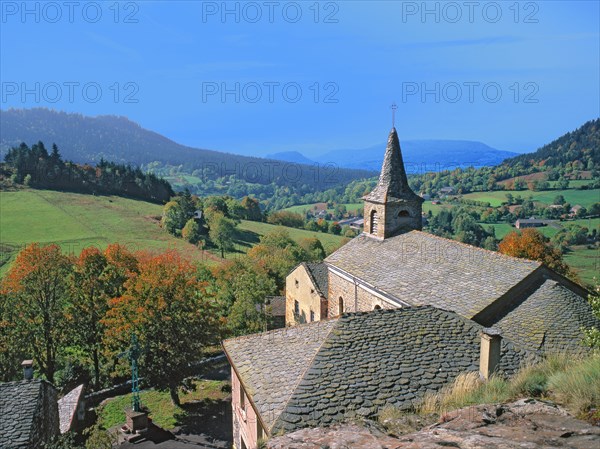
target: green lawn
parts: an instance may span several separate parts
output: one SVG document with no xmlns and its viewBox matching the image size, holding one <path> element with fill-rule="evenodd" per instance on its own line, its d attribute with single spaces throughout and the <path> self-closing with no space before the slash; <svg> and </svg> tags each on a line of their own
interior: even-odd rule
<svg viewBox="0 0 600 449">
<path fill-rule="evenodd" d="M 321 204 L 319 203 L 315 203 L 311 204 L 299 205 L 289 207 L 282 210 L 303 214 L 305 214 L 307 210 L 312 210 L 315 204 Z M 358 208 L 362 213 L 363 207 L 363 203 L 339 203 L 345 206 L 347 211 L 356 211 Z M 335 212 L 335 208 L 328 208 L 327 211 L 331 213 Z"/>
<path fill-rule="evenodd" d="M 585 207 L 589 207 L 596 202 L 600 202 L 600 189 L 586 190 L 566 189 L 568 190 L 559 190 L 543 191 L 537 192 L 528 190 L 520 191 L 509 191 L 475 192 L 461 196 L 465 199 L 469 199 L 484 202 L 489 202 L 492 207 L 497 207 L 506 201 L 506 194 L 510 193 L 515 197 L 519 195 L 526 200 L 531 196 L 533 200 L 549 205 L 553 203 L 554 198 L 558 195 L 563 195 L 565 201 L 573 205 L 579 204 Z"/>
<path fill-rule="evenodd" d="M 263 235 L 278 229 L 284 229 L 288 231 L 292 239 L 298 241 L 304 238 L 314 237 L 319 238 L 328 255 L 348 240 L 341 236 L 325 233 L 310 231 L 258 222 L 242 220 L 238 227 L 238 237 L 236 241 L 236 249 L 237 253 L 242 252 L 244 253 L 259 242 L 259 238 Z"/>
<path fill-rule="evenodd" d="M 566 253 L 564 257 L 565 262 L 571 267 L 572 267 L 579 276 L 582 282 L 592 285 L 593 283 L 593 278 L 600 279 L 600 249 L 590 249 L 583 245 L 573 247 L 571 251 Z"/>
<path fill-rule="evenodd" d="M 131 250 L 162 250 L 173 248 L 196 260 L 201 260 L 202 253 L 194 246 L 167 234 L 159 227 L 159 218 L 162 213 L 162 205 L 112 196 L 97 196 L 42 190 L 24 189 L 15 191 L 0 191 L 0 242 L 3 246 L 18 247 L 31 242 L 56 243 L 67 253 L 77 255 L 86 246 L 95 246 L 103 250 L 109 243 L 119 242 Z M 7 263 L 0 268 L 0 276 L 7 269 Z"/>
<path fill-rule="evenodd" d="M 145 390 L 140 393 L 141 404 L 149 409 L 149 415 L 155 424 L 165 429 L 171 429 L 185 421 L 193 407 L 200 408 L 204 404 L 209 405 L 215 402 L 224 400 L 229 396 L 227 386 L 229 382 L 209 380 L 198 380 L 193 383 L 196 387 L 195 391 L 180 394 L 181 407 L 173 406 L 168 392 L 161 392 L 154 390 Z M 131 394 L 127 394 L 107 400 L 98 408 L 98 422 L 106 429 L 125 423 L 125 409 L 130 408 L 132 403 Z"/>
</svg>

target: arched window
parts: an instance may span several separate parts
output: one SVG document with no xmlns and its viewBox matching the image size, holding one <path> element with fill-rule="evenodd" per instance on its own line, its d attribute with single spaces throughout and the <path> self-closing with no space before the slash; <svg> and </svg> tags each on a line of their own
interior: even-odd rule
<svg viewBox="0 0 600 449">
<path fill-rule="evenodd" d="M 340 296 L 338 300 L 338 315 L 339 315 L 343 314 L 344 310 L 344 302 L 342 297 Z"/>
<path fill-rule="evenodd" d="M 380 310 L 381 308 L 381 306 L 379 305 L 375 305 L 374 310 Z"/>
<path fill-rule="evenodd" d="M 376 211 L 372 209 L 370 216 L 370 228 L 371 234 L 377 234 L 378 228 L 378 215 Z"/>
<path fill-rule="evenodd" d="M 408 211 L 404 210 L 403 210 L 399 212 L 398 217 L 410 217 L 410 215 Z"/>
</svg>

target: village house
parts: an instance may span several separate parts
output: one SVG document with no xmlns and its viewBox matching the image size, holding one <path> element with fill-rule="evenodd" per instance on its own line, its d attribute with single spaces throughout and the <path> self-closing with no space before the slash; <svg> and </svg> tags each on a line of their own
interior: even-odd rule
<svg viewBox="0 0 600 449">
<path fill-rule="evenodd" d="M 33 360 L 26 360 L 22 362 L 24 380 L 0 383 L 0 448 L 21 449 L 36 449 L 41 448 L 59 434 L 80 428 L 85 412 L 82 384 L 57 401 L 58 392 L 52 384 L 42 379 L 33 379 Z"/>
<path fill-rule="evenodd" d="M 291 325 L 321 320 L 327 318 L 328 292 L 328 271 L 325 263 L 302 263 L 295 267 L 286 278 L 286 295 L 285 310 L 286 316 L 285 321 L 286 325 Z"/>
<path fill-rule="evenodd" d="M 422 232 L 422 199 L 409 188 L 396 129 L 391 129 L 380 177 L 373 191 L 364 197 L 364 232 L 333 253 L 321 264 L 300 264 L 286 278 L 286 329 L 228 340 L 222 343 L 232 368 L 234 444 L 236 448 L 255 449 L 260 438 L 304 427 L 326 425 L 354 416 L 373 417 L 386 403 L 405 407 L 419 401 L 425 391 L 435 391 L 464 371 L 479 369 L 484 379 L 495 370 L 511 375 L 525 356 L 535 358 L 552 351 L 581 351 L 582 328 L 600 324 L 593 314 L 584 288 L 535 261 L 519 259 Z"/>
<path fill-rule="evenodd" d="M 57 392 L 53 385 L 42 379 L 33 379 L 33 364 L 31 360 L 23 361 L 24 379 L 19 381 L 0 383 L 0 447 L 14 449 L 38 449 L 60 433 Z"/>
<path fill-rule="evenodd" d="M 520 219 L 516 220 L 515 225 L 516 229 L 521 229 L 535 227 L 542 227 L 547 225 L 547 221 L 542 219 L 536 219 L 535 217 L 531 217 L 528 219 Z"/>
</svg>

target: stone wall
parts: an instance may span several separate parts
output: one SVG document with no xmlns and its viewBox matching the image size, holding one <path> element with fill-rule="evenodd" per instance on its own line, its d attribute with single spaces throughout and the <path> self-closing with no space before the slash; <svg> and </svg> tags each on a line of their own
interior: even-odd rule
<svg viewBox="0 0 600 449">
<path fill-rule="evenodd" d="M 366 290 L 361 286 L 355 287 L 354 283 L 345 279 L 331 271 L 329 273 L 329 317 L 333 317 L 339 315 L 339 298 L 343 298 L 344 308 L 343 312 L 371 311 L 377 307 L 384 309 L 392 309 L 398 306 L 391 304 Z"/>
<path fill-rule="evenodd" d="M 394 203 L 380 204 L 366 201 L 364 205 L 364 219 L 365 217 L 364 227 L 365 233 L 374 235 L 379 238 L 386 238 L 394 235 L 400 230 L 422 230 L 422 205 L 417 201 L 408 201 L 398 204 Z M 374 210 L 378 217 L 378 223 L 377 232 L 373 233 L 371 227 L 371 214 Z"/>
</svg>

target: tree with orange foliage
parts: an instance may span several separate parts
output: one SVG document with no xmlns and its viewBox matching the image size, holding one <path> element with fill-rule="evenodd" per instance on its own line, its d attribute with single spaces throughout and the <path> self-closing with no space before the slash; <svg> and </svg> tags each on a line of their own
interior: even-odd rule
<svg viewBox="0 0 600 449">
<path fill-rule="evenodd" d="M 519 232 L 513 231 L 505 236 L 498 246 L 499 252 L 510 256 L 535 260 L 541 262 L 558 273 L 567 276 L 573 277 L 574 275 L 569 267 L 563 260 L 561 251 L 553 246 L 546 237 L 537 230 L 533 228 L 526 228 Z"/>
<path fill-rule="evenodd" d="M 127 273 L 135 271 L 138 262 L 135 256 L 117 244 L 112 244 L 103 253 L 93 247 L 85 248 L 74 262 L 70 282 L 72 300 L 67 309 L 67 319 L 72 330 L 73 342 L 82 349 L 93 366 L 94 384 L 96 388 L 100 388 L 100 365 L 102 353 L 102 339 L 105 330 L 102 321 L 107 311 L 109 298 L 122 294 L 124 282 L 127 278 Z"/>
<path fill-rule="evenodd" d="M 29 353 L 42 373 L 49 382 L 54 382 L 54 377 L 57 367 L 57 357 L 66 342 L 65 322 L 64 315 L 69 298 L 68 278 L 72 268 L 71 260 L 62 253 L 60 247 L 55 244 L 44 246 L 34 243 L 24 248 L 17 256 L 13 265 L 2 282 L 0 290 L 6 301 L 5 312 L 11 316 L 5 317 L 6 328 L 2 331 L 11 332 L 19 339 L 24 352 Z"/>
<path fill-rule="evenodd" d="M 149 384 L 160 390 L 169 390 L 173 404 L 179 404 L 178 390 L 185 378 L 190 375 L 190 363 L 200 357 L 204 347 L 210 344 L 216 343 L 216 327 L 211 299 L 206 292 L 205 285 L 199 280 L 194 266 L 173 250 L 162 254 L 138 253 L 138 271 L 130 271 L 123 295 L 109 300 L 109 309 L 103 322 L 107 327 L 104 341 L 116 354 L 128 348 L 132 333 L 136 334 L 143 352 L 140 363 L 140 373 Z"/>
</svg>

